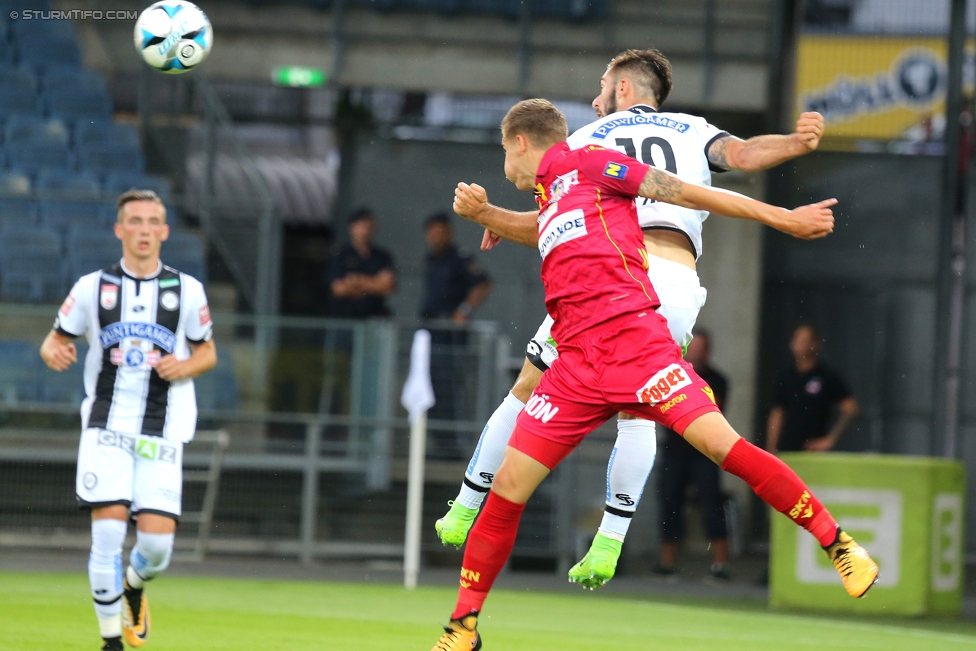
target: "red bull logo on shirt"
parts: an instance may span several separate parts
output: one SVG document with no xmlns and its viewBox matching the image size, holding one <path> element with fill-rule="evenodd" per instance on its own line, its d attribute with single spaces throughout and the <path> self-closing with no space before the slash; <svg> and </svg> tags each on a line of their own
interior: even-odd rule
<svg viewBox="0 0 976 651">
<path fill-rule="evenodd" d="M 678 364 L 672 364 L 654 375 L 648 381 L 637 393 L 638 402 L 651 405 L 655 405 L 670 398 L 675 392 L 682 388 L 690 385 L 692 381 L 683 367 Z"/>
</svg>

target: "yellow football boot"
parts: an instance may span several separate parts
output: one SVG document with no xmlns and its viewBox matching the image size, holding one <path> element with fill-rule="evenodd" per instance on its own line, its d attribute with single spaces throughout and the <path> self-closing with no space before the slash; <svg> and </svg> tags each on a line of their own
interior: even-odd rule
<svg viewBox="0 0 976 651">
<path fill-rule="evenodd" d="M 444 633 L 431 651 L 479 651 L 482 646 L 481 638 L 477 630 L 477 614 L 475 613 L 458 620 L 451 620 L 448 626 L 444 627 Z"/>
<path fill-rule="evenodd" d="M 843 584 L 846 590 L 852 597 L 859 598 L 863 596 L 877 580 L 879 572 L 878 566 L 871 558 L 865 549 L 855 542 L 849 535 L 842 531 L 838 531 L 837 539 L 826 551 L 842 579 Z"/>
<path fill-rule="evenodd" d="M 149 634 L 151 623 L 151 618 L 147 599 L 144 589 L 134 589 L 130 587 L 126 578 L 124 585 L 122 618 L 123 622 L 123 636 L 129 647 L 138 648 L 144 645 Z"/>
</svg>

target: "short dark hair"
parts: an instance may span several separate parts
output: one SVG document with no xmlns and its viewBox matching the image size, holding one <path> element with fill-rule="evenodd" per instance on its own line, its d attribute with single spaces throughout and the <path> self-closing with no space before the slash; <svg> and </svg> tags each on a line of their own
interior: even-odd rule
<svg viewBox="0 0 976 651">
<path fill-rule="evenodd" d="M 813 338 L 819 341 L 822 341 L 822 337 L 819 329 L 812 321 L 801 319 L 795 323 L 791 331 L 791 336 L 795 335 L 797 331 L 804 328 L 809 329 Z"/>
<path fill-rule="evenodd" d="M 350 225 L 356 222 L 367 219 L 375 219 L 373 211 L 369 208 L 365 207 L 360 207 L 351 214 L 346 223 Z"/>
<path fill-rule="evenodd" d="M 527 99 L 519 102 L 510 109 L 502 121 L 501 126 L 503 140 L 511 139 L 518 135 L 522 135 L 537 147 L 549 147 L 555 144 L 566 140 L 568 136 L 568 125 L 564 114 L 548 100 L 542 99 Z"/>
<path fill-rule="evenodd" d="M 660 107 L 667 98 L 673 86 L 671 65 L 667 58 L 657 49 L 636 50 L 630 49 L 619 54 L 612 59 L 608 66 L 608 71 L 613 73 L 615 80 L 625 75 L 635 87 L 638 95 L 645 97 L 653 96 Z"/>
<path fill-rule="evenodd" d="M 451 226 L 451 221 L 449 215 L 444 212 L 439 212 L 431 215 L 425 220 L 424 225 L 425 229 L 435 224 L 440 224 L 449 227 Z"/>
<path fill-rule="evenodd" d="M 162 200 L 153 190 L 132 188 L 118 197 L 117 202 L 117 219 L 121 221 L 122 211 L 125 205 L 131 202 L 138 201 L 150 201 L 159 204 L 163 209 L 163 214 L 165 219 L 166 211 L 165 206 Z"/>
</svg>

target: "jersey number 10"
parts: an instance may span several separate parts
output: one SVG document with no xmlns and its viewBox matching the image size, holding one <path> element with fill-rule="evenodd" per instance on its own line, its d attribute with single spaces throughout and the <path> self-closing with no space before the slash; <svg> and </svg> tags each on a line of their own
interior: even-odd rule
<svg viewBox="0 0 976 651">
<path fill-rule="evenodd" d="M 616 138 L 615 143 L 617 147 L 622 147 L 626 155 L 639 160 L 643 163 L 651 166 L 658 167 L 653 158 L 653 148 L 656 144 L 663 153 L 665 161 L 665 170 L 673 174 L 677 174 L 677 170 L 676 161 L 673 150 L 669 142 L 662 138 L 653 136 L 644 139 L 641 143 L 641 148 L 640 157 L 637 156 L 637 152 L 633 138 Z M 644 206 L 654 201 L 644 198 Z"/>
</svg>

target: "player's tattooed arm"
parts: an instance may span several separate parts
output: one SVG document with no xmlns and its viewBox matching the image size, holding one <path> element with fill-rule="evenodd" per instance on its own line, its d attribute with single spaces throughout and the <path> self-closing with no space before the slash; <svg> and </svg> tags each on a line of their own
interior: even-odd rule
<svg viewBox="0 0 976 651">
<path fill-rule="evenodd" d="M 637 193 L 641 196 L 684 207 L 732 217 L 757 221 L 801 239 L 815 239 L 823 237 L 832 232 L 834 222 L 831 207 L 837 203 L 837 199 L 830 199 L 811 205 L 801 207 L 791 211 L 764 203 L 734 192 L 684 182 L 668 172 L 650 167 Z"/>
<path fill-rule="evenodd" d="M 708 159 L 711 164 L 722 169 L 736 169 L 753 172 L 770 168 L 789 160 L 816 150 L 824 133 L 824 120 L 822 115 L 816 112 L 804 112 L 798 119 L 795 132 L 788 135 L 773 134 L 757 136 L 744 141 L 731 135 L 724 135 L 711 142 L 706 153 Z"/>
<path fill-rule="evenodd" d="M 487 231 L 482 243 L 482 249 L 491 249 L 497 242 L 497 237 L 535 248 L 538 243 L 538 213 L 534 211 L 516 212 L 501 208 L 488 203 L 486 191 L 481 186 L 474 184 L 459 183 L 455 193 L 453 208 L 458 215 L 485 227 Z"/>
</svg>

